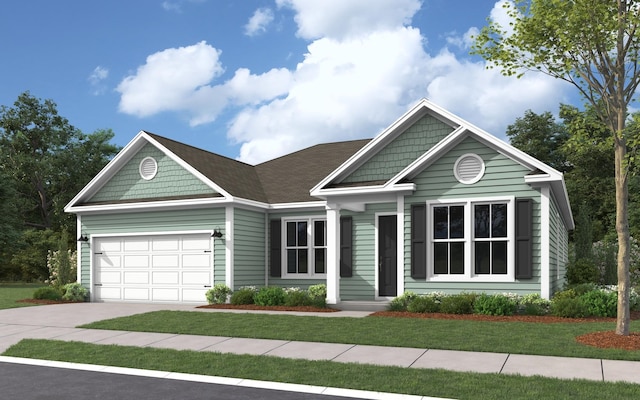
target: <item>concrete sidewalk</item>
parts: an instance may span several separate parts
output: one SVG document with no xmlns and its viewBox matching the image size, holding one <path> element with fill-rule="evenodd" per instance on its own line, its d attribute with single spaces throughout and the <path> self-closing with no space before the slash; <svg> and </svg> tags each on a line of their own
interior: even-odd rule
<svg viewBox="0 0 640 400">
<path fill-rule="evenodd" d="M 454 351 L 422 348 L 410 348 L 256 339 L 116 331 L 81 329 L 74 326 L 105 319 L 159 310 L 176 310 L 210 312 L 220 312 L 220 310 L 197 309 L 192 306 L 177 305 L 127 304 L 111 303 L 82 303 L 0 310 L 0 353 L 24 338 L 35 338 L 105 344 L 242 354 L 262 355 L 311 360 L 323 360 L 346 363 L 358 363 L 411 368 L 437 368 L 465 372 L 534 375 L 564 379 L 583 379 L 608 382 L 621 381 L 640 383 L 640 362 L 479 352 Z M 368 312 L 337 312 L 333 313 L 313 313 L 312 315 L 328 317 L 365 317 Z"/>
</svg>

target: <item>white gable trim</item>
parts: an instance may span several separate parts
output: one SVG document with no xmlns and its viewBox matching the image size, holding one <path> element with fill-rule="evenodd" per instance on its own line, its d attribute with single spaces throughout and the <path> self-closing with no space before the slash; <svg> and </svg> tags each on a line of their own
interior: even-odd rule
<svg viewBox="0 0 640 400">
<path fill-rule="evenodd" d="M 192 174 L 206 185 L 221 195 L 227 200 L 231 199 L 231 195 L 221 187 L 210 180 L 186 162 L 155 140 L 148 134 L 144 131 L 140 131 L 94 178 L 64 207 L 65 212 L 76 212 L 80 210 L 87 210 L 86 207 L 77 208 L 77 204 L 89 198 L 97 193 L 126 163 L 132 159 L 134 155 L 148 143 L 154 146 Z"/>
</svg>

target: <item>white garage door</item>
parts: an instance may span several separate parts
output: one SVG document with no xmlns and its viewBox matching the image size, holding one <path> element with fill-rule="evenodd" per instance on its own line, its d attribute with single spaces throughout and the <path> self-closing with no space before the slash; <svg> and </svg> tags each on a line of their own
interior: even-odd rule
<svg viewBox="0 0 640 400">
<path fill-rule="evenodd" d="M 185 234 L 183 235 L 164 235 L 96 238 L 92 250 L 94 254 L 94 300 L 99 301 L 177 302 L 206 302 L 205 292 L 211 288 L 213 277 L 211 234 Z"/>
</svg>

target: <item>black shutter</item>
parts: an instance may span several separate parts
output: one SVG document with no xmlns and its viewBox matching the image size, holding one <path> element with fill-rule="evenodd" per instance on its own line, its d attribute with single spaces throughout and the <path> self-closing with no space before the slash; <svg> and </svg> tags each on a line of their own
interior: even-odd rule
<svg viewBox="0 0 640 400">
<path fill-rule="evenodd" d="M 533 203 L 531 199 L 524 198 L 516 199 L 516 208 L 515 212 L 516 216 L 516 247 L 515 251 L 516 261 L 516 279 L 529 279 L 533 277 L 533 256 L 532 252 L 533 232 Z"/>
<path fill-rule="evenodd" d="M 270 276 L 275 277 L 281 277 L 281 219 L 270 220 L 270 256 L 269 260 L 270 264 Z"/>
<path fill-rule="evenodd" d="M 340 217 L 340 277 L 352 277 L 353 273 L 352 250 L 352 217 L 348 216 Z"/>
<path fill-rule="evenodd" d="M 426 204 L 413 204 L 411 207 L 411 276 L 415 279 L 426 279 Z"/>
</svg>

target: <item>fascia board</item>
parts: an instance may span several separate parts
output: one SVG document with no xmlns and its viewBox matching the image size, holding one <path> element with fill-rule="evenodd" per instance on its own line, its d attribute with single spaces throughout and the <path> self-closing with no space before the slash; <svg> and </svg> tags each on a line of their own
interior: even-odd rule
<svg viewBox="0 0 640 400">
<path fill-rule="evenodd" d="M 398 184 L 390 186 L 385 185 L 383 186 L 369 186 L 342 188 L 322 189 L 319 195 L 325 198 L 336 196 L 346 196 L 369 195 L 383 194 L 392 193 L 396 194 L 401 193 L 410 193 L 416 190 L 416 185 L 413 183 L 405 183 L 403 184 Z"/>
<path fill-rule="evenodd" d="M 138 150 L 143 147 L 144 143 L 142 141 L 149 138 L 145 131 L 140 131 L 111 161 L 107 163 L 99 173 L 64 207 L 64 211 L 68 213 L 74 212 L 72 209 L 74 205 L 84 198 L 94 194 L 128 161 L 129 161 Z"/>
<path fill-rule="evenodd" d="M 132 212 L 151 211 L 161 209 L 170 209 L 189 208 L 201 206 L 223 205 L 230 201 L 222 197 L 202 199 L 173 200 L 153 202 L 147 202 L 120 204 L 111 204 L 76 206 L 70 207 L 67 212 L 79 214 L 118 212 Z"/>
<path fill-rule="evenodd" d="M 458 118 L 425 99 L 422 99 L 404 114 L 390 125 L 340 166 L 311 189 L 310 194 L 314 196 L 318 195 L 319 190 L 338 177 L 349 171 L 358 161 L 388 144 L 388 142 L 395 133 L 404 131 L 407 125 L 413 122 L 414 119 L 421 117 L 429 113 L 435 113 L 440 115 L 442 121 L 451 125 L 459 125 Z"/>
<path fill-rule="evenodd" d="M 231 194 L 205 176 L 181 158 L 169 150 L 150 136 L 145 134 L 148 141 L 159 149 L 169 157 L 175 162 L 202 181 L 206 185 L 217 192 L 230 201 L 232 198 Z"/>
<path fill-rule="evenodd" d="M 312 202 L 305 202 L 285 203 L 281 203 L 271 204 L 269 207 L 270 210 L 291 210 L 314 209 L 320 209 L 324 210 L 326 205 L 326 201 L 314 201 Z"/>
</svg>

